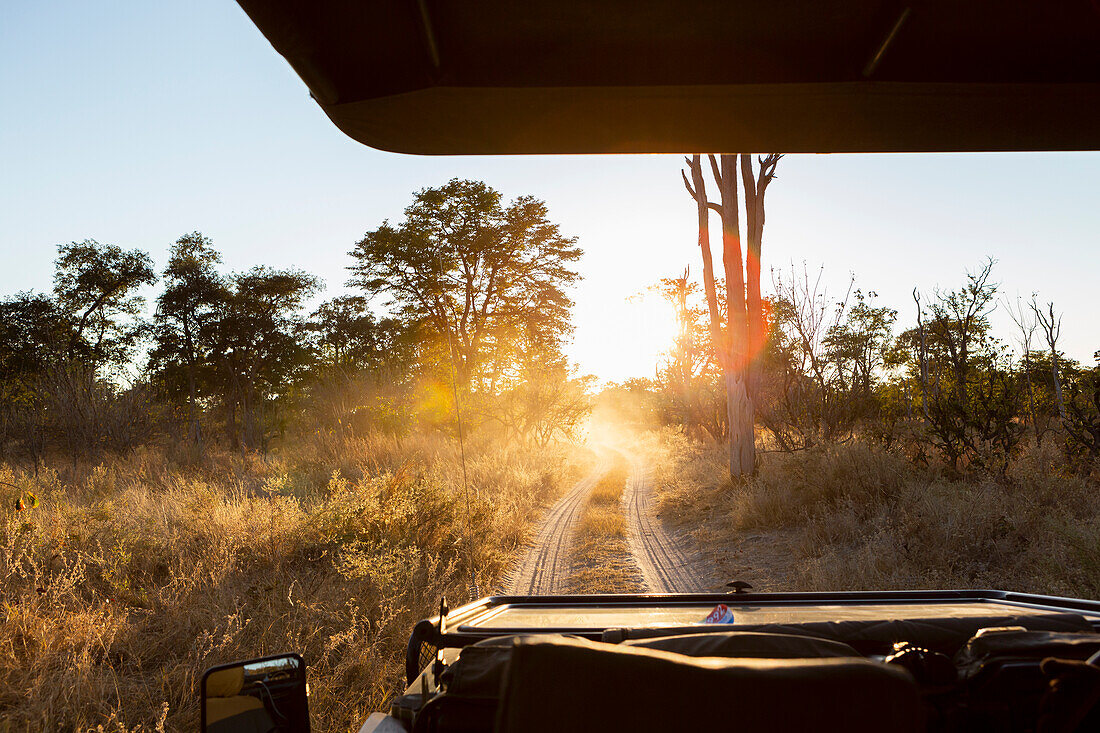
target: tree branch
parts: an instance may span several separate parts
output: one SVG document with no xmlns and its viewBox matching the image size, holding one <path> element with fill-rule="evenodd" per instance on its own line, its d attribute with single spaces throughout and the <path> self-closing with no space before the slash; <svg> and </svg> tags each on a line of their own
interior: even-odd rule
<svg viewBox="0 0 1100 733">
<path fill-rule="evenodd" d="M 720 190 L 723 184 L 723 178 L 720 172 L 716 157 L 712 154 L 708 154 L 708 157 L 714 178 Z"/>
<path fill-rule="evenodd" d="M 697 194 L 690 184 L 686 175 L 683 170 L 681 170 L 682 178 L 685 186 L 692 198 L 698 200 Z"/>
</svg>

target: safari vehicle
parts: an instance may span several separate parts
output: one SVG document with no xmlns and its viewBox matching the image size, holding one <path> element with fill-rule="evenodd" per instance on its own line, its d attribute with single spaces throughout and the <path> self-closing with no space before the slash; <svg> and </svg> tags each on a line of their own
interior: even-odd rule
<svg viewBox="0 0 1100 733">
<path fill-rule="evenodd" d="M 766 150 L 810 153 L 1097 150 L 1100 146 L 1100 6 L 1088 0 L 1036 3 L 861 0 L 775 3 L 637 0 L 456 3 L 449 0 L 313 0 L 239 0 L 244 10 L 300 76 L 325 114 L 348 136 L 378 149 L 419 154 L 636 153 Z M 422 621 L 410 633 L 406 692 L 364 724 L 362 731 L 768 730 L 775 731 L 1100 730 L 1100 602 L 997 591 L 932 590 L 919 592 L 763 593 L 597 596 L 488 597 Z M 276 681 L 258 659 L 206 672 L 201 691 L 205 730 L 307 730 L 304 661 L 285 656 Z"/>
<path fill-rule="evenodd" d="M 817 593 L 766 593 L 488 597 L 424 620 L 412 629 L 406 660 L 407 690 L 393 701 L 389 714 L 375 713 L 364 723 L 360 733 L 617 730 L 920 731 L 1100 731 L 1100 602 L 986 590 Z M 308 720 L 289 715 L 307 708 L 304 673 L 286 688 L 277 714 L 264 687 L 242 690 L 223 681 L 231 669 L 248 679 L 266 659 L 208 670 L 203 683 L 205 730 L 307 730 Z M 254 695 L 270 712 L 254 702 L 241 712 L 241 727 L 216 727 L 227 722 L 212 706 L 227 707 L 218 694 Z M 258 714 L 270 728 L 247 727 Z"/>
</svg>

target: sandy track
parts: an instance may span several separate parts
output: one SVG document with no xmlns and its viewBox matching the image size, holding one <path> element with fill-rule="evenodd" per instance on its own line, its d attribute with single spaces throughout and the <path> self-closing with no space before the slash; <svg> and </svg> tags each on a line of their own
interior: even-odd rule
<svg viewBox="0 0 1100 733">
<path fill-rule="evenodd" d="M 698 559 L 684 550 L 682 541 L 666 528 L 650 507 L 652 482 L 650 468 L 643 460 L 635 458 L 631 463 L 631 470 L 623 496 L 623 509 L 626 519 L 629 544 L 649 591 L 656 593 L 695 592 L 703 590 L 706 584 L 700 576 Z"/>
<path fill-rule="evenodd" d="M 608 469 L 606 462 L 601 465 L 579 482 L 561 499 L 550 510 L 543 522 L 533 545 L 506 579 L 504 585 L 510 595 L 543 595 L 563 592 L 563 587 L 569 576 L 570 567 L 569 548 L 575 523 L 591 490 Z"/>
</svg>

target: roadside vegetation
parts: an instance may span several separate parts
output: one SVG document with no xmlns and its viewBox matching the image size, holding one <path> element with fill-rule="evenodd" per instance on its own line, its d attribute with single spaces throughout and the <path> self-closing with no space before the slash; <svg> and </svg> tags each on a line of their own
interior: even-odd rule
<svg viewBox="0 0 1100 733">
<path fill-rule="evenodd" d="M 956 588 L 992 588 L 1092 598 L 1100 597 L 1100 494 L 1096 481 L 1067 469 L 1065 457 L 1050 445 L 1024 451 L 1003 473 L 956 475 L 945 465 L 916 465 L 900 450 L 862 441 L 825 444 L 795 453 L 764 453 L 756 476 L 741 482 L 731 483 L 721 448 L 692 445 L 675 436 L 658 482 L 661 515 L 692 533 L 699 545 L 726 560 L 725 577 L 745 580 L 762 590 L 830 590 Z"/>
<path fill-rule="evenodd" d="M 198 725 L 198 678 L 209 665 L 272 653 L 299 651 L 309 664 L 314 730 L 351 731 L 402 687 L 405 644 L 414 622 L 433 613 L 443 595 L 455 605 L 496 586 L 538 514 L 587 468 L 572 442 L 588 408 L 587 385 L 561 353 L 571 329 L 569 292 L 581 250 L 550 221 L 544 203 L 525 196 L 509 202 L 480 181 L 456 181 L 416 192 L 402 222 L 381 224 L 350 247 L 348 294 L 320 301 L 321 282 L 306 272 L 259 267 L 228 273 L 212 240 L 197 231 L 178 238 L 162 271 L 147 253 L 89 240 L 59 246 L 52 293 L 20 292 L 0 301 L 0 730 L 192 730 Z"/>
<path fill-rule="evenodd" d="M 812 590 L 868 588 L 997 587 L 1021 591 L 1097 597 L 1100 593 L 1100 357 L 1096 366 L 1084 366 L 1059 352 L 1060 318 L 1051 303 L 998 301 L 989 260 L 954 290 L 914 291 L 913 326 L 896 331 L 898 313 L 852 285 L 843 300 L 832 301 L 816 277 L 803 270 L 776 274 L 767 342 L 755 361 L 756 471 L 732 479 L 723 444 L 727 439 L 721 369 L 709 355 L 697 293 L 687 279 L 667 280 L 660 287 L 678 309 L 682 336 L 657 380 L 623 385 L 617 400 L 632 404 L 633 420 L 672 428 L 660 489 L 662 515 L 690 528 L 727 575 L 769 590 Z M 1010 311 L 1016 326 L 1015 349 L 993 333 L 988 316 L 998 306 Z"/>
<path fill-rule="evenodd" d="M 653 380 L 632 380 L 602 397 L 632 424 L 664 432 L 664 449 L 656 449 L 661 516 L 693 532 L 700 548 L 728 579 L 743 579 L 764 590 L 999 587 L 1012 590 L 1100 597 L 1100 350 L 1088 366 L 1061 351 L 1061 316 L 1052 301 L 1002 298 L 992 258 L 962 274 L 956 287 L 915 288 L 907 314 L 879 302 L 874 291 L 857 287 L 854 276 L 840 295 L 827 292 L 821 274 L 804 267 L 772 272 L 772 288 L 759 307 L 765 333 L 756 351 L 723 358 L 723 314 L 725 281 L 706 282 L 706 294 L 686 273 L 653 286 L 677 313 L 680 334 Z M 731 362 L 738 368 L 740 412 L 728 410 Z M 741 419 L 746 408 L 755 414 L 748 447 L 729 416 Z M 1012 330 L 995 334 L 989 316 L 999 308 L 1011 315 Z M 701 219 L 700 243 L 709 236 Z M 698 179 L 698 160 L 689 160 Z"/>
<path fill-rule="evenodd" d="M 63 464 L 34 472 L 0 467 L 4 507 L 13 509 L 20 493 L 25 509 L 5 512 L 0 529 L 0 715 L 11 730 L 192 730 L 198 721 L 197 682 L 204 668 L 231 660 L 293 650 L 302 653 L 310 666 L 311 708 L 316 731 L 351 731 L 403 686 L 403 654 L 411 626 L 437 606 L 441 595 L 456 603 L 469 599 L 472 567 L 482 590 L 496 584 L 539 511 L 579 475 L 561 451 L 475 442 L 466 449 L 473 492 L 467 515 L 457 448 L 452 440 L 414 434 L 401 440 L 378 434 L 344 438 L 319 433 L 267 458 L 224 451 L 189 454 L 153 445 L 93 463 Z"/>
<path fill-rule="evenodd" d="M 626 536 L 626 522 L 621 503 L 628 476 L 628 468 L 623 457 L 619 454 L 611 469 L 601 477 L 589 495 L 571 542 L 572 565 L 567 587 L 569 593 L 618 593 L 643 592 L 645 588 L 634 560 Z"/>
</svg>

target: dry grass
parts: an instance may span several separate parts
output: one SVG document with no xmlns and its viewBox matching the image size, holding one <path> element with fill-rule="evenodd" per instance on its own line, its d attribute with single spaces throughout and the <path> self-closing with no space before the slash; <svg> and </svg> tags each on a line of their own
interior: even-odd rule
<svg viewBox="0 0 1100 733">
<path fill-rule="evenodd" d="M 467 517 L 454 445 L 435 438 L 343 438 L 317 434 L 270 460 L 220 453 L 184 456 L 149 448 L 93 466 L 73 466 L 68 460 L 35 476 L 0 464 L 0 615 L 0 719 L 13 730 L 193 730 L 197 725 L 196 682 L 204 667 L 235 659 L 293 650 L 302 652 L 309 664 L 314 730 L 351 731 L 398 689 L 403 676 L 403 650 L 413 622 L 430 613 L 444 593 L 454 602 L 466 599 L 471 560 L 483 588 L 496 582 L 541 506 L 553 499 L 577 474 L 561 452 L 475 446 L 469 449 L 472 512 Z M 34 492 L 40 506 L 14 511 L 19 492 Z"/>
<path fill-rule="evenodd" d="M 621 501 L 628 474 L 625 463 L 620 459 L 596 484 L 589 496 L 571 543 L 572 567 L 567 586 L 570 593 L 613 593 L 642 592 L 644 588 L 626 538 L 626 524 L 621 505 Z"/>
<path fill-rule="evenodd" d="M 1020 591 L 1091 597 L 1100 597 L 1100 489 L 1094 480 L 1066 472 L 1061 456 L 1049 446 L 1023 454 L 1003 477 L 987 476 L 953 480 L 934 467 L 914 466 L 898 453 L 863 444 L 830 445 L 794 454 L 764 454 L 757 477 L 736 486 L 727 480 L 721 451 L 692 448 L 679 438 L 666 438 L 666 458 L 659 482 L 661 513 L 693 531 L 699 542 L 732 559 L 725 573 L 771 590 L 954 588 L 995 587 Z"/>
</svg>

